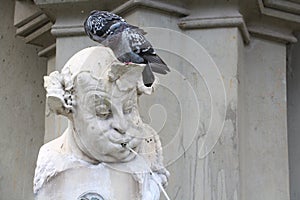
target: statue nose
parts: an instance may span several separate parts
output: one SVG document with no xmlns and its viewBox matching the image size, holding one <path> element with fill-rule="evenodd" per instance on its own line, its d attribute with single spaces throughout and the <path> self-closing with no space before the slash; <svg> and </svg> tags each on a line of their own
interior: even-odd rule
<svg viewBox="0 0 300 200">
<path fill-rule="evenodd" d="M 121 119 L 116 119 L 112 124 L 112 128 L 122 134 L 125 134 L 128 127 L 128 125 L 126 121 L 127 120 Z"/>
<path fill-rule="evenodd" d="M 114 128 L 114 130 L 115 130 L 122 134 L 125 134 L 127 132 L 123 129 L 121 128 Z"/>
</svg>

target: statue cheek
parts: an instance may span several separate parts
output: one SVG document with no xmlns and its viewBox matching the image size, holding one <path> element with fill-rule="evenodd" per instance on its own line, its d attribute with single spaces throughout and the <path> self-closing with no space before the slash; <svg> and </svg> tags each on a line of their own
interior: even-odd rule
<svg viewBox="0 0 300 200">
<path fill-rule="evenodd" d="M 87 131 L 91 132 L 95 134 L 103 134 L 103 133 L 108 131 L 109 130 L 111 126 L 109 125 L 113 122 L 112 121 L 111 119 L 102 120 L 104 119 L 95 118 L 94 119 L 87 122 Z"/>
<path fill-rule="evenodd" d="M 132 112 L 126 115 L 125 115 L 128 122 L 135 124 L 137 124 L 141 121 L 142 121 L 139 114 L 136 110 L 133 110 Z"/>
</svg>

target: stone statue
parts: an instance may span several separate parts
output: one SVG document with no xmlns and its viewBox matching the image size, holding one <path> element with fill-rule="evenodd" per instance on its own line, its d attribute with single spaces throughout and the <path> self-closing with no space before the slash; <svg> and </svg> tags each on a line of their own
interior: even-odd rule
<svg viewBox="0 0 300 200">
<path fill-rule="evenodd" d="M 36 200 L 117 200 L 159 200 L 160 190 L 166 186 L 169 173 L 163 166 L 162 157 L 162 149 L 158 134 L 149 126 L 143 123 L 140 117 L 138 109 L 138 95 L 149 94 L 154 90 L 155 83 L 152 87 L 145 87 L 142 78 L 142 72 L 145 66 L 144 64 L 122 63 L 117 60 L 110 48 L 100 46 L 83 49 L 74 55 L 66 64 L 60 73 L 56 71 L 45 77 L 45 88 L 47 92 L 47 99 L 50 110 L 68 118 L 68 126 L 63 135 L 41 147 L 38 157 L 34 180 L 34 191 Z"/>
</svg>

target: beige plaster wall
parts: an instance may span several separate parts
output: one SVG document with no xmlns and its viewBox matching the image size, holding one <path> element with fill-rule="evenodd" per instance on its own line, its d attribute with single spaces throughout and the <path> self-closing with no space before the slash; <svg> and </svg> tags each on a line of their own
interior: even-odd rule
<svg viewBox="0 0 300 200">
<path fill-rule="evenodd" d="M 14 7 L 14 1 L 1 0 L 0 3 L 0 89 L 0 182 L 0 199 L 3 200 L 9 199 L 14 200 L 29 200 L 33 199 L 32 188 L 33 177 L 36 159 L 39 148 L 43 143 L 44 133 L 44 124 L 45 96 L 42 80 L 43 75 L 46 74 L 46 60 L 37 57 L 37 48 L 31 45 L 27 45 L 20 39 L 15 37 L 15 29 L 13 25 Z"/>
</svg>

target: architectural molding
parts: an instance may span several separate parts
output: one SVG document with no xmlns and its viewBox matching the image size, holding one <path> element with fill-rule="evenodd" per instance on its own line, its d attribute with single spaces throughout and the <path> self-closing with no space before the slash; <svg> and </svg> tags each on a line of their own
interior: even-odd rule
<svg viewBox="0 0 300 200">
<path fill-rule="evenodd" d="M 147 0 L 130 0 L 111 11 L 114 13 L 122 15 L 128 12 L 137 7 L 145 7 L 154 9 L 169 13 L 180 16 L 186 16 L 190 14 L 190 11 L 187 9 L 177 6 L 170 4 L 165 3 L 157 1 Z"/>
<path fill-rule="evenodd" d="M 16 0 L 15 3 L 14 23 L 14 26 L 18 28 L 24 25 L 29 22 L 43 13 L 42 10 L 37 7 L 32 1 L 28 0 Z"/>
<path fill-rule="evenodd" d="M 187 9 L 169 4 L 156 1 L 148 0 L 129 0 L 115 9 L 110 12 L 112 12 L 120 15 L 124 15 L 126 13 L 132 10 L 143 7 L 154 9 L 169 13 L 175 15 L 173 14 L 180 16 L 185 16 L 189 15 L 189 10 Z M 84 28 L 82 24 L 78 24 L 76 25 L 54 25 L 52 28 L 51 33 L 57 37 L 79 36 L 84 35 L 85 35 L 85 33 Z"/>
<path fill-rule="evenodd" d="M 49 56 L 55 55 L 56 49 L 56 43 L 53 44 L 38 52 L 38 56 L 41 57 L 51 57 Z"/>
<path fill-rule="evenodd" d="M 182 18 L 178 24 L 178 26 L 182 29 L 186 30 L 193 29 L 217 28 L 232 27 L 237 27 L 240 31 L 244 41 L 247 45 L 250 41 L 250 36 L 246 25 L 242 16 L 234 16 L 230 17 L 224 17 L 204 18 L 192 18 L 186 17 L 188 18 Z"/>
<path fill-rule="evenodd" d="M 293 35 L 290 32 L 290 34 L 278 32 L 279 31 L 275 31 L 261 27 L 259 27 L 249 26 L 248 29 L 251 34 L 252 35 L 259 38 L 262 38 L 275 41 L 277 42 L 286 43 L 293 43 L 297 42 L 297 38 Z"/>
<path fill-rule="evenodd" d="M 298 3 L 294 2 L 296 1 L 282 0 L 258 0 L 258 2 L 259 8 L 262 14 L 273 17 L 281 19 L 292 22 L 300 23 L 300 2 Z"/>
<path fill-rule="evenodd" d="M 300 0 L 299 3 L 294 2 L 287 0 L 263 0 L 265 6 L 271 8 L 280 10 L 285 12 L 292 13 L 298 15 L 300 14 Z"/>
<path fill-rule="evenodd" d="M 51 32 L 54 36 L 59 37 L 76 36 L 86 35 L 85 34 L 84 28 L 82 24 L 77 24 L 79 25 L 56 25 L 52 26 L 52 28 Z"/>
<path fill-rule="evenodd" d="M 49 18 L 44 14 L 40 14 L 42 15 L 39 15 L 35 18 L 34 18 L 30 21 L 22 26 L 21 26 L 17 29 L 16 34 L 19 36 L 23 36 L 23 37 L 27 35 L 35 30 L 40 27 L 49 22 Z"/>
<path fill-rule="evenodd" d="M 42 47 L 46 49 L 51 46 L 55 42 L 55 38 L 51 35 L 50 31 L 53 24 L 49 17 L 43 13 L 41 9 L 36 6 L 31 0 L 27 0 L 19 1 L 17 0 L 15 6 L 14 26 L 17 28 L 16 35 L 21 37 L 25 43 L 36 45 Z"/>
<path fill-rule="evenodd" d="M 38 42 L 37 44 L 33 42 L 31 41 L 33 41 L 37 38 L 50 31 L 53 24 L 51 23 L 53 22 L 48 22 L 48 23 L 43 26 L 42 26 L 38 29 L 29 34 L 25 37 L 24 38 L 25 43 L 29 43 L 36 44 L 36 45 L 40 46 Z"/>
</svg>

